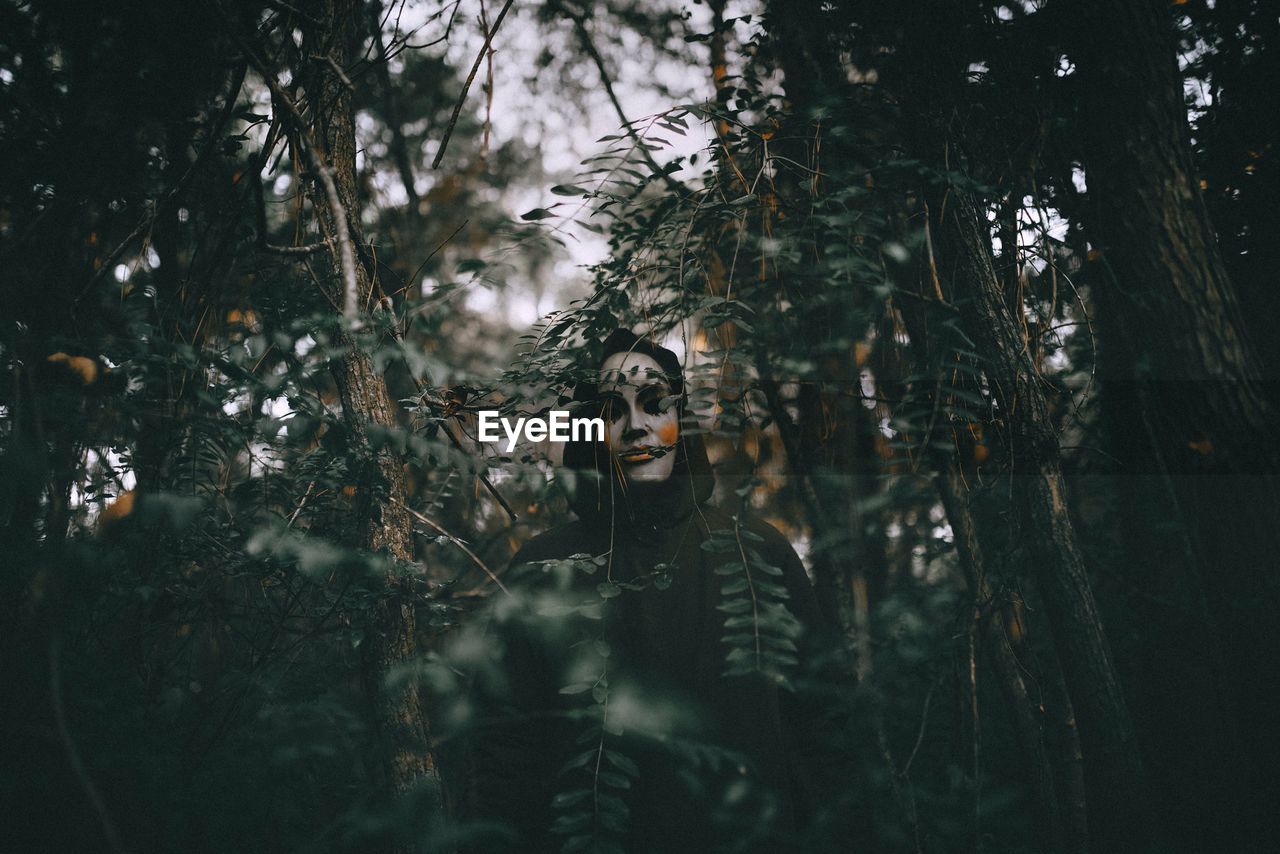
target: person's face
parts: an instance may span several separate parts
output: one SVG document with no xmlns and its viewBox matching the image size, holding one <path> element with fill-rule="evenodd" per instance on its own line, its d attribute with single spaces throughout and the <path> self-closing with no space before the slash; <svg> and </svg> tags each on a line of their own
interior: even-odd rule
<svg viewBox="0 0 1280 854">
<path fill-rule="evenodd" d="M 674 468 L 676 444 L 679 433 L 678 411 L 674 401 L 663 401 L 673 393 L 657 362 L 649 355 L 638 353 L 617 353 L 608 357 L 601 366 L 599 388 L 603 403 L 602 413 L 606 424 L 606 444 L 628 482 L 661 482 L 669 478 Z"/>
</svg>

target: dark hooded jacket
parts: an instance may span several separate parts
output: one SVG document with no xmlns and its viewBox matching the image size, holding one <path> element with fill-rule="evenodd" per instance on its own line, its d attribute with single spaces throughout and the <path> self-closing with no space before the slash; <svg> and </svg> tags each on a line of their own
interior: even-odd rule
<svg viewBox="0 0 1280 854">
<path fill-rule="evenodd" d="M 828 640 L 809 580 L 796 553 L 782 535 L 766 523 L 736 518 L 708 504 L 715 483 L 701 437 L 683 425 L 672 476 L 662 483 L 627 486 L 611 475 L 604 448 L 587 443 L 566 446 L 564 479 L 577 520 L 537 536 L 516 553 L 511 567 L 536 594 L 528 607 L 509 609 L 497 632 L 504 645 L 499 718 L 510 725 L 488 733 L 472 789 L 477 813 L 508 822 L 520 836 L 514 850 L 557 850 L 576 835 L 614 843 L 623 851 L 791 850 L 819 782 L 809 768 L 821 748 L 812 736 L 828 724 L 786 685 L 786 673 Z M 615 333 L 606 343 L 605 355 L 627 349 L 649 353 L 663 367 L 683 410 L 683 380 L 674 354 L 624 333 Z M 755 617 L 769 614 L 776 637 L 755 638 Z M 588 406 L 595 389 L 581 385 L 574 397 Z M 761 651 L 778 666 L 752 669 Z M 792 634 L 777 638 L 778 619 Z M 551 592 L 567 597 L 547 605 Z"/>
</svg>

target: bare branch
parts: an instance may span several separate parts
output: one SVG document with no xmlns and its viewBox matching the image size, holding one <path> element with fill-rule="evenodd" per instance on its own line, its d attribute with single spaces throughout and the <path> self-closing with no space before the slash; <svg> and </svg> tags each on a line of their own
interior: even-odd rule
<svg viewBox="0 0 1280 854">
<path fill-rule="evenodd" d="M 305 257 L 321 251 L 332 249 L 332 242 L 327 240 L 322 242 L 293 246 L 282 246 L 259 242 L 257 247 L 266 252 L 287 257 Z"/>
<path fill-rule="evenodd" d="M 228 26 L 228 31 L 244 53 L 246 59 L 265 81 L 272 95 L 273 102 L 282 106 L 295 131 L 305 143 L 302 147 L 309 168 L 322 183 L 334 223 L 335 238 L 339 245 L 339 259 L 344 285 L 343 315 L 349 319 L 357 317 L 359 306 L 358 282 L 355 259 L 346 211 L 341 201 L 333 175 L 333 171 L 326 161 L 327 157 L 311 133 L 307 122 L 297 106 L 281 86 L 275 76 L 232 26 Z"/>
<path fill-rule="evenodd" d="M 339 64 L 330 55 L 323 55 L 315 54 L 310 57 L 314 60 L 321 60 L 327 63 L 346 88 L 351 92 L 355 92 L 355 86 Z"/>
<path fill-rule="evenodd" d="M 461 540 L 427 517 L 405 504 L 405 509 L 417 520 L 431 528 L 454 544 L 468 556 L 498 587 L 504 593 L 510 596 L 510 591 L 505 586 L 497 575 Z"/>
<path fill-rule="evenodd" d="M 441 140 L 439 148 L 432 162 L 432 168 L 437 169 L 441 162 L 453 132 L 470 87 L 484 58 L 489 51 L 492 40 L 508 11 L 513 4 L 514 0 L 507 0 L 496 18 L 492 27 L 487 34 L 483 45 L 474 62 L 452 114 L 449 123 Z"/>
<path fill-rule="evenodd" d="M 326 164 L 319 164 L 317 171 L 325 188 L 327 197 L 334 220 L 336 236 L 340 243 L 340 255 L 344 284 L 344 301 L 343 306 L 344 316 L 349 319 L 354 318 L 358 313 L 359 304 L 358 283 L 354 259 L 354 253 L 345 210 L 341 202 L 331 168 Z"/>
</svg>

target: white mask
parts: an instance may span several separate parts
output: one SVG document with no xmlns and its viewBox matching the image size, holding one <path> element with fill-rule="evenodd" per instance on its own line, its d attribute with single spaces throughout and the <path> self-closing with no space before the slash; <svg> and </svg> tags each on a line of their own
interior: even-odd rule
<svg viewBox="0 0 1280 854">
<path fill-rule="evenodd" d="M 672 474 L 679 431 L 678 407 L 669 399 L 673 392 L 660 364 L 646 353 L 614 353 L 604 361 L 600 369 L 599 391 L 604 404 L 602 412 L 606 425 L 606 444 L 627 482 L 652 483 L 666 481 Z"/>
</svg>

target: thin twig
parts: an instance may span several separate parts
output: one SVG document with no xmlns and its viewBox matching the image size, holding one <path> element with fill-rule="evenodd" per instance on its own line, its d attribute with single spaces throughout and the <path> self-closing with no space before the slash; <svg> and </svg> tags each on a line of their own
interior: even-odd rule
<svg viewBox="0 0 1280 854">
<path fill-rule="evenodd" d="M 372 47 L 377 51 L 376 68 L 387 124 L 392 134 L 390 149 L 407 197 L 407 210 L 419 215 L 419 201 L 413 167 L 404 133 L 396 92 L 391 80 L 389 66 L 390 59 L 384 42 L 378 4 L 376 0 L 369 5 L 369 14 L 372 33 Z"/>
<path fill-rule="evenodd" d="M 341 67 L 332 56 L 316 54 L 310 57 L 314 60 L 323 60 L 328 64 L 345 87 L 351 92 L 355 92 L 355 86 Z"/>
<path fill-rule="evenodd" d="M 267 253 L 290 257 L 309 256 L 315 253 L 333 248 L 331 242 L 324 241 L 316 243 L 294 246 L 283 246 L 259 242 L 257 247 Z"/>
<path fill-rule="evenodd" d="M 909 773 L 913 762 L 917 755 L 923 741 L 927 725 L 931 699 L 940 681 L 934 681 L 930 686 L 926 694 L 921 715 L 921 720 L 914 745 L 902 769 L 901 775 L 905 778 Z"/>
<path fill-rule="evenodd" d="M 350 320 L 358 315 L 358 281 L 346 210 L 342 203 L 334 180 L 332 168 L 326 163 L 323 151 L 310 131 L 308 124 L 296 105 L 252 48 L 243 39 L 233 26 L 228 26 L 227 30 L 243 52 L 247 61 L 262 77 L 272 95 L 273 102 L 283 106 L 295 129 L 305 143 L 302 148 L 310 169 L 322 183 L 334 222 L 335 237 L 339 245 L 340 264 L 344 283 L 343 315 Z"/>
<path fill-rule="evenodd" d="M 492 40 L 508 11 L 513 4 L 514 0 L 507 0 L 486 36 L 484 43 L 473 64 L 451 116 L 450 120 L 432 163 L 432 169 L 438 169 L 444 155 L 470 88 L 484 58 L 488 54 Z"/>
<path fill-rule="evenodd" d="M 498 587 L 505 594 L 512 595 L 495 573 L 462 541 L 430 519 L 412 508 L 402 504 L 409 513 L 416 519 L 436 531 L 455 545 L 467 555 Z"/>
<path fill-rule="evenodd" d="M 291 528 L 294 522 L 307 503 L 315 486 L 315 482 L 313 479 L 308 485 L 307 489 L 301 501 L 298 506 L 291 515 L 286 525 L 286 529 Z"/>
<path fill-rule="evenodd" d="M 265 209 L 265 202 L 260 175 L 255 172 L 251 177 L 256 197 L 257 238 L 256 243 L 257 248 L 268 253 L 289 257 L 306 257 L 317 252 L 333 248 L 332 240 L 327 238 L 317 243 L 287 246 L 270 244 L 266 241 L 268 232 Z"/>
<path fill-rule="evenodd" d="M 637 133 L 632 123 L 628 118 L 615 92 L 603 59 L 586 28 L 585 15 L 570 15 L 583 49 L 594 62 L 603 87 L 623 127 L 655 174 L 661 176 L 668 188 L 682 198 L 689 196 L 689 190 L 656 162 L 647 146 Z"/>
<path fill-rule="evenodd" d="M 482 163 L 487 159 L 489 148 L 492 125 L 492 109 L 494 90 L 494 68 L 493 59 L 494 51 L 490 49 L 485 51 L 486 79 L 483 89 L 485 93 L 485 114 L 479 159 Z M 480 0 L 480 21 L 486 40 L 490 40 L 490 29 L 486 6 L 484 0 Z"/>
<path fill-rule="evenodd" d="M 416 280 L 418 276 L 435 255 L 439 253 L 442 249 L 456 237 L 459 232 L 469 224 L 469 218 L 467 218 L 443 241 L 432 250 L 400 289 L 387 295 L 394 296 L 406 289 Z"/>
</svg>

